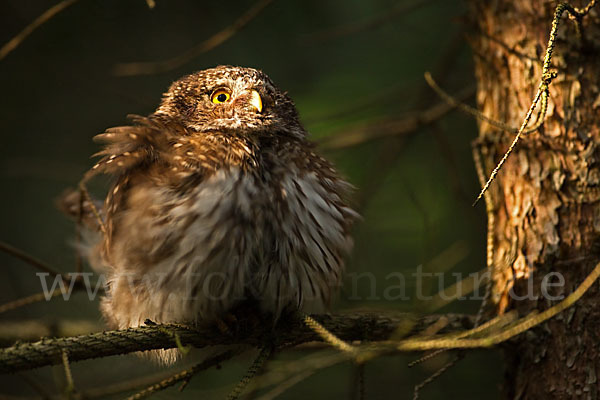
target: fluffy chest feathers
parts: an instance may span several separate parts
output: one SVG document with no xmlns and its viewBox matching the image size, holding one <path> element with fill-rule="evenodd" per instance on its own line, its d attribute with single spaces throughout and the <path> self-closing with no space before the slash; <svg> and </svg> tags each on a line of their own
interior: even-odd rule
<svg viewBox="0 0 600 400">
<path fill-rule="evenodd" d="M 107 231 L 101 246 L 103 257 L 111 272 L 110 294 L 103 308 L 110 311 L 114 326 L 122 327 L 140 324 L 147 318 L 163 322 L 211 319 L 247 298 L 256 299 L 263 309 L 277 315 L 286 309 L 321 310 L 327 306 L 340 283 L 343 267 L 342 257 L 351 249 L 350 227 L 356 215 L 342 200 L 350 186 L 337 177 L 329 163 L 314 153 L 308 143 L 290 138 L 247 140 L 221 135 L 165 135 L 163 126 L 156 127 L 149 122 L 145 128 L 136 132 L 119 132 L 118 128 L 108 133 L 128 135 L 127 145 L 112 137 L 104 158 L 95 170 L 118 174 L 118 179 L 110 191 L 105 206 Z M 114 302 L 115 298 L 131 297 L 132 292 L 144 294 L 141 299 L 131 300 L 137 307 Z M 144 142 L 132 147 L 131 141 L 143 138 Z"/>
<path fill-rule="evenodd" d="M 285 311 L 320 312 L 327 308 L 341 283 L 344 257 L 352 247 L 350 229 L 357 216 L 346 204 L 350 186 L 339 177 L 331 165 L 313 150 L 292 99 L 261 71 L 250 68 L 220 66 L 186 75 L 173 83 L 163 97 L 156 111 L 147 117 L 134 116 L 132 125 L 109 129 L 95 139 L 104 143 L 100 161 L 85 175 L 84 180 L 101 173 L 114 177 L 100 213 L 95 209 L 92 202 L 78 194 L 65 199 L 65 210 L 81 219 L 97 236 L 86 256 L 107 281 L 106 294 L 101 303 L 102 314 L 113 329 L 140 326 L 147 319 L 160 323 L 211 323 L 239 305 L 247 311 L 249 305 L 276 318 Z M 154 354 L 164 362 L 173 362 L 179 353 L 173 349 Z"/>
</svg>

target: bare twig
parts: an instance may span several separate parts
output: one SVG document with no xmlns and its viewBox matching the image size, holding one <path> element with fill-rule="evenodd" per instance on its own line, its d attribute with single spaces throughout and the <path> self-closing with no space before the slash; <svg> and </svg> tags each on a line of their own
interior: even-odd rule
<svg viewBox="0 0 600 400">
<path fill-rule="evenodd" d="M 47 293 L 41 292 L 8 302 L 0 305 L 0 314 L 6 312 L 25 306 L 35 303 L 43 301 L 46 299 Z M 60 290 L 56 290 L 50 294 L 50 297 L 57 297 L 62 294 Z"/>
<path fill-rule="evenodd" d="M 444 100 L 449 104 L 453 105 L 456 108 L 466 113 L 471 115 L 477 119 L 485 122 L 499 129 L 510 132 L 517 133 L 520 129 L 509 126 L 505 123 L 486 116 L 476 109 L 464 103 L 459 99 L 445 92 L 435 81 L 430 72 L 425 72 L 424 77 L 429 86 Z M 524 134 L 531 133 L 538 129 L 539 125 L 520 133 Z"/>
<path fill-rule="evenodd" d="M 175 57 L 163 61 L 153 62 L 134 62 L 117 64 L 114 69 L 114 74 L 118 76 L 130 76 L 155 74 L 169 71 L 181 66 L 200 55 L 209 51 L 220 45 L 229 39 L 260 14 L 263 9 L 270 4 L 273 0 L 261 0 L 256 3 L 229 26 L 202 42 L 183 53 Z"/>
<path fill-rule="evenodd" d="M 0 251 L 4 252 L 15 257 L 36 268 L 40 270 L 48 273 L 54 277 L 60 274 L 60 273 L 50 266 L 44 262 L 30 255 L 24 251 L 16 248 L 6 242 L 0 241 Z"/>
<path fill-rule="evenodd" d="M 435 371 L 433 374 L 428 377 L 422 382 L 416 385 L 415 384 L 413 395 L 413 400 L 418 400 L 419 396 L 419 392 L 426 386 L 435 380 L 453 366 L 464 357 L 462 354 L 457 354 L 453 359 L 448 362 L 443 366 Z"/>
<path fill-rule="evenodd" d="M 447 287 L 442 289 L 426 303 L 426 310 L 429 312 L 434 312 L 454 301 L 460 298 L 468 295 L 478 288 L 476 282 L 480 279 L 480 275 L 485 274 L 486 270 L 482 270 L 475 274 L 470 274 L 465 278 Z"/>
<path fill-rule="evenodd" d="M 271 371 L 262 376 L 262 381 L 265 387 L 276 385 L 275 387 L 265 394 L 257 399 L 260 400 L 271 400 L 276 398 L 289 389 L 300 382 L 308 378 L 320 370 L 348 361 L 349 354 L 345 352 L 335 352 L 337 353 L 323 355 L 319 354 L 306 357 L 300 360 L 289 363 Z"/>
<path fill-rule="evenodd" d="M 596 4 L 596 0 L 592 0 L 583 8 L 572 7 L 568 4 L 565 4 L 566 7 L 572 15 L 579 18 L 583 17 L 588 14 L 592 7 L 593 8 Z"/>
<path fill-rule="evenodd" d="M 78 1 L 76 0 L 64 0 L 50 8 L 43 13 L 27 26 L 18 34 L 3 46 L 0 49 L 0 60 L 4 59 L 7 55 L 20 45 L 33 31 L 66 8 Z"/>
<path fill-rule="evenodd" d="M 427 340 L 413 340 L 409 339 L 397 344 L 396 348 L 402 351 L 440 349 L 443 348 L 473 348 L 494 346 L 522 333 L 535 326 L 555 316 L 577 302 L 583 295 L 597 280 L 600 275 L 600 263 L 598 263 L 582 283 L 578 286 L 576 290 L 559 303 L 547 309 L 540 313 L 532 313 L 518 320 L 511 326 L 498 332 L 491 333 L 490 335 L 478 338 L 469 338 L 473 333 L 481 331 L 478 327 L 460 334 L 461 337 L 468 337 L 459 339 L 451 338 L 443 338 Z"/>
<path fill-rule="evenodd" d="M 131 396 L 127 397 L 127 400 L 137 400 L 145 398 L 157 392 L 168 388 L 178 383 L 179 382 L 187 380 L 200 371 L 205 370 L 231 358 L 238 353 L 234 350 L 228 350 L 208 358 L 202 362 L 197 364 L 191 368 L 187 369 L 157 383 L 152 385 L 145 389 Z"/>
<path fill-rule="evenodd" d="M 437 121 L 454 109 L 457 105 L 449 104 L 444 102 L 436 105 L 426 110 L 409 115 L 401 119 L 393 120 L 370 125 L 327 138 L 320 143 L 321 147 L 328 150 L 336 150 L 355 146 L 385 137 L 406 135 Z M 475 87 L 471 86 L 460 91 L 455 97 L 459 99 L 465 100 L 473 96 L 475 92 Z"/>
<path fill-rule="evenodd" d="M 101 231 L 105 234 L 107 233 L 106 227 L 99 212 L 90 195 L 85 184 L 86 178 L 79 182 L 79 188 L 80 194 L 83 198 L 86 201 L 90 204 L 90 208 L 95 218 Z"/>
<path fill-rule="evenodd" d="M 6 312 L 25 306 L 43 301 L 47 301 L 61 295 L 65 295 L 63 288 L 59 285 L 51 293 L 43 292 L 37 293 L 18 299 L 0 305 L 0 314 Z M 69 293 L 73 294 L 84 290 L 86 287 L 78 277 L 72 278 L 61 277 L 66 285 L 73 285 Z M 103 289 L 98 288 L 99 291 Z"/>
<path fill-rule="evenodd" d="M 488 302 L 491 295 L 492 285 L 492 275 L 494 271 L 494 253 L 495 231 L 495 225 L 494 202 L 489 191 L 484 194 L 484 199 L 486 208 L 487 220 L 486 249 L 486 265 L 488 273 L 488 278 L 486 283 L 485 294 L 477 314 L 476 325 L 479 325 Z M 480 154 L 477 148 L 473 145 L 473 157 L 475 164 L 477 174 L 481 187 L 483 188 L 485 184 L 485 178 L 486 176 Z"/>
<path fill-rule="evenodd" d="M 483 187 L 480 193 L 474 202 L 473 207 L 479 201 L 487 190 L 497 174 L 504 164 L 515 147 L 529 122 L 531 118 L 532 114 L 540 99 L 543 93 L 547 91 L 547 86 L 539 88 L 526 115 L 522 124 L 512 142 L 502 158 L 490 175 L 487 181 Z"/>
<path fill-rule="evenodd" d="M 404 16 L 409 13 L 433 2 L 435 0 L 417 0 L 410 3 L 400 2 L 394 7 L 379 14 L 367 20 L 344 25 L 316 33 L 306 37 L 303 42 L 307 44 L 312 44 L 318 42 L 328 41 L 334 39 L 351 35 L 380 27 L 386 22 L 399 17 Z"/>
<path fill-rule="evenodd" d="M 272 400 L 278 397 L 286 391 L 292 387 L 306 379 L 315 373 L 317 369 L 312 370 L 307 370 L 300 373 L 296 374 L 285 380 L 278 385 L 267 393 L 261 396 L 258 400 Z"/>
<path fill-rule="evenodd" d="M 59 285 L 53 289 L 50 293 L 45 292 L 45 291 L 14 300 L 0 305 L 0 314 L 6 312 L 25 306 L 43 301 L 48 301 L 51 299 L 65 294 L 62 286 Z M 69 286 L 68 293 L 76 293 L 86 288 L 79 276 L 69 278 L 61 275 L 56 275 L 62 279 L 65 285 Z"/>
<path fill-rule="evenodd" d="M 75 247 L 76 270 L 77 274 L 83 270 L 83 259 L 81 250 L 82 240 L 83 217 L 84 213 L 84 194 L 80 193 L 78 204 L 77 215 L 77 219 L 75 225 L 76 249 Z"/>
<path fill-rule="evenodd" d="M 253 362 L 242 379 L 240 381 L 229 394 L 227 397 L 227 400 L 237 400 L 241 394 L 248 385 L 260 370 L 262 369 L 264 365 L 271 356 L 273 352 L 273 347 L 267 344 L 261 351 L 257 358 Z"/>
<path fill-rule="evenodd" d="M 69 400 L 76 389 L 73 378 L 69 360 L 68 353 L 67 351 L 63 349 L 62 354 L 62 361 L 64 369 L 65 377 L 66 380 L 65 395 Z"/>
<path fill-rule="evenodd" d="M 162 372 L 149 375 L 145 375 L 141 377 L 133 379 L 129 379 L 125 381 L 107 385 L 103 385 L 98 387 L 88 389 L 80 392 L 83 399 L 103 398 L 114 395 L 140 389 L 154 385 L 173 376 L 173 371 L 162 371 Z"/>
<path fill-rule="evenodd" d="M 387 137 L 381 137 L 385 140 L 380 147 L 375 163 L 370 166 L 370 170 L 363 180 L 360 193 L 357 200 L 358 210 L 365 210 L 371 200 L 386 181 L 386 177 L 390 174 L 410 139 L 419 133 L 421 129 L 415 129 L 414 131 L 408 132 L 398 132 L 398 135 Z M 460 50 L 464 45 L 461 32 L 458 32 L 451 41 L 449 46 L 445 48 L 442 54 L 436 62 L 434 68 L 442 77 L 452 73 L 452 67 L 455 63 Z M 428 86 L 422 83 L 414 102 L 416 109 L 423 112 L 434 106 L 434 99 L 431 95 Z M 432 120 L 422 127 L 431 127 L 436 125 L 437 120 Z M 372 131 L 377 131 L 381 127 L 374 124 L 371 128 Z"/>
<path fill-rule="evenodd" d="M 365 400 L 366 398 L 366 392 L 365 371 L 365 363 L 361 363 L 357 365 L 358 395 L 358 399 L 361 400 Z"/>
<path fill-rule="evenodd" d="M 512 311 L 505 314 L 503 314 L 479 326 L 475 326 L 470 330 L 458 333 L 446 335 L 447 338 L 457 339 L 475 335 L 485 331 L 500 331 L 498 330 L 516 320 L 516 311 Z M 443 348 L 431 352 L 408 364 L 409 368 L 413 367 L 438 355 L 448 350 Z"/>
<path fill-rule="evenodd" d="M 341 339 L 324 327 L 312 317 L 308 315 L 304 315 L 304 322 L 307 326 L 318 334 L 323 340 L 339 350 L 353 354 L 356 353 L 356 349 L 352 346 Z"/>
<path fill-rule="evenodd" d="M 487 33 L 488 32 L 479 31 L 478 34 L 495 43 L 507 51 L 508 53 L 513 55 L 520 59 L 525 59 L 536 62 L 543 62 L 543 60 L 539 58 L 530 56 L 522 52 L 517 51 L 516 49 L 510 46 L 496 37 Z"/>
</svg>

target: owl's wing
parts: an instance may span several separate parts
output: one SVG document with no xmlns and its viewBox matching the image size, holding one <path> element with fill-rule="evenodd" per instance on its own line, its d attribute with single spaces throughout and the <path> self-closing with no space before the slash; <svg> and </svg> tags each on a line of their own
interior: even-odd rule
<svg viewBox="0 0 600 400">
<path fill-rule="evenodd" d="M 100 173 L 109 174 L 121 174 L 145 163 L 150 163 L 162 156 L 161 149 L 169 148 L 176 138 L 187 134 L 186 129 L 181 125 L 173 122 L 169 123 L 152 118 L 132 115 L 134 125 L 110 128 L 105 133 L 95 136 L 94 140 L 105 144 L 104 149 L 93 155 L 103 157 L 85 174 L 84 181 Z"/>
</svg>

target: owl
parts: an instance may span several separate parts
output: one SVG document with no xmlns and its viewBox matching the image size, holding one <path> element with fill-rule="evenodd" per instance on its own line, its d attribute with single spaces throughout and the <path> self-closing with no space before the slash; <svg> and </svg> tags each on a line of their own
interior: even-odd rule
<svg viewBox="0 0 600 400">
<path fill-rule="evenodd" d="M 107 174 L 112 177 L 112 184 L 100 212 L 102 221 L 95 224 L 96 238 L 87 254 L 90 263 L 107 277 L 107 291 L 101 303 L 101 311 L 110 327 L 120 329 L 142 325 L 148 319 L 158 323 L 211 323 L 244 302 L 251 301 L 259 311 L 277 318 L 286 311 L 321 312 L 327 308 L 341 283 L 344 257 L 352 248 L 351 227 L 357 216 L 347 203 L 351 186 L 343 180 L 329 162 L 317 154 L 301 123 L 293 101 L 260 70 L 231 66 L 219 66 L 186 76 L 171 85 L 155 112 L 146 117 L 134 116 L 132 125 L 112 128 L 95 138 L 106 145 L 99 154 L 101 158 L 87 174 L 86 179 L 98 174 Z"/>
</svg>

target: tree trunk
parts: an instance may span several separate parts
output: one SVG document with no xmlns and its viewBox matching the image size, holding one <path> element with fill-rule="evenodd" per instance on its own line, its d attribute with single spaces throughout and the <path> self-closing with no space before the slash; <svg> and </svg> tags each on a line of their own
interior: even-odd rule
<svg viewBox="0 0 600 400">
<path fill-rule="evenodd" d="M 596 6 L 582 21 L 581 37 L 566 12 L 561 19 L 552 64 L 558 75 L 551 85 L 548 111 L 542 128 L 523 137 L 499 174 L 488 193 L 492 201 L 493 264 L 491 301 L 497 314 L 516 308 L 521 315 L 548 308 L 577 287 L 600 259 L 600 150 L 600 6 Z M 556 3 L 539 0 L 527 1 L 507 0 L 487 1 L 471 0 L 470 10 L 474 31 L 470 37 L 475 56 L 475 69 L 478 86 L 478 108 L 486 115 L 515 127 L 521 124 L 535 94 L 541 77 L 541 64 L 546 48 Z M 505 349 L 507 358 L 505 386 L 506 398 L 535 399 L 600 398 L 598 375 L 600 371 L 600 298 L 597 284 L 576 305 L 550 321 L 520 337 Z M 484 170 L 489 173 L 507 149 L 515 132 L 502 132 L 481 121 L 477 146 L 483 157 Z M 588 3 L 576 1 L 571 5 L 583 7 Z"/>
</svg>

